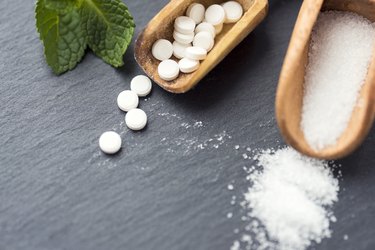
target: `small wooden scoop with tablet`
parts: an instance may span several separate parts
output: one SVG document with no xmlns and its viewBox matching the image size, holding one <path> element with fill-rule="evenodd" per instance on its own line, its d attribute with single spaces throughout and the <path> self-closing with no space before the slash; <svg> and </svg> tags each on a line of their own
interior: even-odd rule
<svg viewBox="0 0 375 250">
<path fill-rule="evenodd" d="M 158 73 L 158 67 L 160 63 L 152 54 L 152 47 L 155 42 L 160 39 L 166 39 L 173 42 L 174 22 L 177 17 L 184 16 L 189 6 L 194 3 L 199 3 L 207 7 L 214 4 L 221 4 L 226 1 L 214 0 L 171 0 L 148 24 L 138 37 L 136 41 L 135 50 L 135 59 L 147 75 L 156 83 L 164 89 L 170 92 L 177 93 L 182 93 L 186 92 L 192 88 L 203 78 L 231 52 L 266 16 L 268 9 L 268 0 L 237 0 L 241 5 L 243 9 L 243 15 L 238 22 L 231 24 L 225 24 L 221 33 L 215 37 L 215 45 L 208 54 L 205 60 L 201 61 L 199 68 L 195 72 L 187 74 L 180 73 L 178 77 L 171 81 L 166 81 L 161 78 Z M 179 61 L 175 58 L 171 58 L 177 61 Z"/>
</svg>

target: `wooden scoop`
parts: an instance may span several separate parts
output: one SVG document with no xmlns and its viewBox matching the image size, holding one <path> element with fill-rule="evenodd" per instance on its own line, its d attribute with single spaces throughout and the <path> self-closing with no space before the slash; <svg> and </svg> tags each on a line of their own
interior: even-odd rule
<svg viewBox="0 0 375 250">
<path fill-rule="evenodd" d="M 175 93 L 183 93 L 191 89 L 221 61 L 234 48 L 263 20 L 267 13 L 268 9 L 268 0 L 237 0 L 242 6 L 244 10 L 244 15 L 236 24 L 225 24 L 222 32 L 215 37 L 215 46 L 208 54 L 207 58 L 202 62 L 198 70 L 190 74 L 186 74 L 180 73 L 179 77 L 175 80 L 170 82 L 162 80 L 159 76 L 157 70 L 160 61 L 156 60 L 152 55 L 151 50 L 153 43 L 159 39 L 166 39 L 173 42 L 173 37 L 174 21 L 177 17 L 185 15 L 186 11 L 190 4 L 195 3 L 201 3 L 206 7 L 213 4 L 222 4 L 225 0 L 171 0 L 149 23 L 137 38 L 135 48 L 135 59 L 148 76 L 159 85 L 166 90 Z"/>
<path fill-rule="evenodd" d="M 354 12 L 367 18 L 375 23 L 375 0 L 305 0 L 301 8 L 292 36 L 280 76 L 276 99 L 276 109 L 277 121 L 283 136 L 287 143 L 302 153 L 312 157 L 324 159 L 336 159 L 346 156 L 355 150 L 362 142 L 368 133 L 374 120 L 375 114 L 375 52 L 373 52 L 372 62 L 369 69 L 367 77 L 360 94 L 362 105 L 355 108 L 348 126 L 345 131 L 334 146 L 328 147 L 320 151 L 314 151 L 308 144 L 300 127 L 303 96 L 303 89 L 305 70 L 308 58 L 308 51 L 311 33 L 314 25 L 321 10 L 332 10 L 349 11 Z"/>
</svg>

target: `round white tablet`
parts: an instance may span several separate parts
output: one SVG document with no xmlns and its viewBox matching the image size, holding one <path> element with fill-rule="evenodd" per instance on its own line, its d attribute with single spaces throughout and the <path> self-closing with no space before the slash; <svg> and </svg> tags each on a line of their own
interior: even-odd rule
<svg viewBox="0 0 375 250">
<path fill-rule="evenodd" d="M 185 34 L 190 34 L 195 31 L 194 30 L 196 25 L 194 20 L 189 17 L 185 16 L 180 16 L 175 19 L 174 26 L 175 30 L 180 33 Z"/>
<path fill-rule="evenodd" d="M 139 97 L 144 97 L 148 95 L 151 92 L 152 86 L 151 80 L 146 76 L 142 75 L 138 75 L 132 79 L 130 86 L 131 90 L 135 92 Z"/>
<path fill-rule="evenodd" d="M 199 68 L 200 64 L 201 63 L 197 60 L 193 60 L 188 58 L 184 58 L 179 61 L 179 67 L 181 72 L 186 73 L 191 73 L 195 71 Z"/>
<path fill-rule="evenodd" d="M 120 135 L 115 132 L 111 131 L 110 131 L 103 133 L 100 137 L 99 142 L 99 146 L 102 151 L 107 154 L 114 154 L 118 152 L 121 148 L 122 142 Z"/>
<path fill-rule="evenodd" d="M 184 57 L 185 57 L 185 52 L 186 48 L 191 46 L 190 42 L 189 44 L 182 44 L 176 41 L 174 41 L 173 44 L 173 54 L 176 58 L 181 59 Z"/>
<path fill-rule="evenodd" d="M 224 9 L 221 5 L 215 4 L 208 7 L 205 13 L 205 20 L 213 25 L 215 25 L 222 24 L 225 20 L 225 13 Z"/>
<path fill-rule="evenodd" d="M 147 116 L 145 112 L 143 110 L 136 108 L 137 109 L 133 109 L 128 112 L 125 117 L 125 122 L 128 128 L 132 130 L 137 130 L 135 131 L 141 130 L 146 126 L 147 122 Z"/>
<path fill-rule="evenodd" d="M 221 33 L 222 30 L 224 25 L 223 24 L 219 24 L 219 25 L 214 26 L 215 30 L 215 34 L 218 35 L 220 33 Z"/>
<path fill-rule="evenodd" d="M 195 60 L 204 60 L 207 56 L 207 51 L 205 49 L 198 47 L 188 47 L 185 52 L 185 56 L 190 59 Z"/>
<path fill-rule="evenodd" d="M 203 22 L 201 23 L 196 27 L 195 32 L 196 34 L 200 32 L 205 31 L 209 32 L 212 36 L 214 39 L 216 35 L 215 29 L 213 25 L 207 22 Z"/>
<path fill-rule="evenodd" d="M 243 10 L 242 5 L 235 1 L 229 1 L 224 3 L 223 2 L 222 6 L 224 9 L 226 16 L 225 23 L 233 23 L 237 22 L 241 18 L 243 14 Z"/>
<path fill-rule="evenodd" d="M 192 42 L 194 38 L 194 32 L 193 32 L 189 34 L 183 34 L 179 32 L 175 31 L 174 30 L 173 37 L 175 40 L 176 41 L 182 44 L 188 44 Z"/>
<path fill-rule="evenodd" d="M 200 47 L 204 49 L 208 52 L 213 48 L 214 44 L 214 40 L 212 36 L 209 32 L 205 31 L 203 31 L 196 34 L 193 41 L 193 46 Z"/>
<path fill-rule="evenodd" d="M 153 44 L 152 49 L 152 55 L 158 60 L 162 61 L 168 59 L 172 56 L 173 52 L 173 50 L 172 43 L 169 41 L 165 39 L 159 39 Z"/>
<path fill-rule="evenodd" d="M 194 3 L 190 5 L 186 13 L 186 15 L 195 21 L 195 24 L 198 24 L 202 22 L 204 18 L 205 14 L 205 8 L 202 4 L 196 3 Z"/>
<path fill-rule="evenodd" d="M 165 60 L 160 63 L 158 67 L 158 73 L 161 79 L 165 80 L 166 81 L 171 81 L 177 78 L 179 74 L 179 68 L 178 63 L 173 60 L 168 59 L 170 60 Z"/>
<path fill-rule="evenodd" d="M 139 99 L 137 94 L 136 93 L 136 92 L 129 90 L 125 90 L 118 95 L 117 101 L 118 107 L 122 110 L 126 112 L 137 107 L 139 103 Z"/>
</svg>

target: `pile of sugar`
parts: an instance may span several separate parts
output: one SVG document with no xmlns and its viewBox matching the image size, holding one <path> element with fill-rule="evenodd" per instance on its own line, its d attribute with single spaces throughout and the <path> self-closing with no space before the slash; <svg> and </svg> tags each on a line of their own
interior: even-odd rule
<svg viewBox="0 0 375 250">
<path fill-rule="evenodd" d="M 339 182 L 333 175 L 328 162 L 309 158 L 302 155 L 290 148 L 284 148 L 276 151 L 268 150 L 261 153 L 255 157 L 258 165 L 248 178 L 252 182 L 252 186 L 245 195 L 245 199 L 242 205 L 249 211 L 248 218 L 250 222 L 246 229 L 252 233 L 242 235 L 242 240 L 234 242 L 232 249 L 240 249 L 240 242 L 246 245 L 245 249 L 261 249 L 298 250 L 305 249 L 314 242 L 319 243 L 323 238 L 330 237 L 331 233 L 329 227 L 330 221 L 336 220 L 332 213 L 332 205 L 338 200 Z"/>
<path fill-rule="evenodd" d="M 375 41 L 375 25 L 368 20 L 354 13 L 333 11 L 328 11 L 320 14 L 313 31 L 310 46 L 308 64 L 306 69 L 305 82 L 305 89 L 302 112 L 301 126 L 308 144 L 314 149 L 318 151 L 335 144 L 347 127 L 352 113 L 357 102 L 361 88 L 367 74 Z"/>
</svg>

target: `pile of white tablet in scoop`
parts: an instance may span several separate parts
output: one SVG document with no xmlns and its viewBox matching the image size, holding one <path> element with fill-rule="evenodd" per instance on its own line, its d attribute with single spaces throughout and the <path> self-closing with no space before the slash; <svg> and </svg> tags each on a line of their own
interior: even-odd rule
<svg viewBox="0 0 375 250">
<path fill-rule="evenodd" d="M 202 4 L 194 3 L 189 6 L 186 12 L 186 16 L 177 17 L 174 22 L 173 43 L 165 39 L 160 39 L 155 42 L 152 47 L 152 54 L 157 60 L 161 61 L 158 67 L 158 73 L 161 79 L 168 81 L 173 81 L 178 77 L 180 72 L 185 73 L 192 73 L 198 69 L 201 61 L 205 59 L 214 46 L 215 42 L 215 36 L 221 32 L 225 23 L 234 23 L 241 19 L 243 12 L 242 5 L 235 1 L 229 1 L 222 4 L 213 4 L 206 9 Z M 172 54 L 178 61 L 171 59 Z"/>
</svg>

